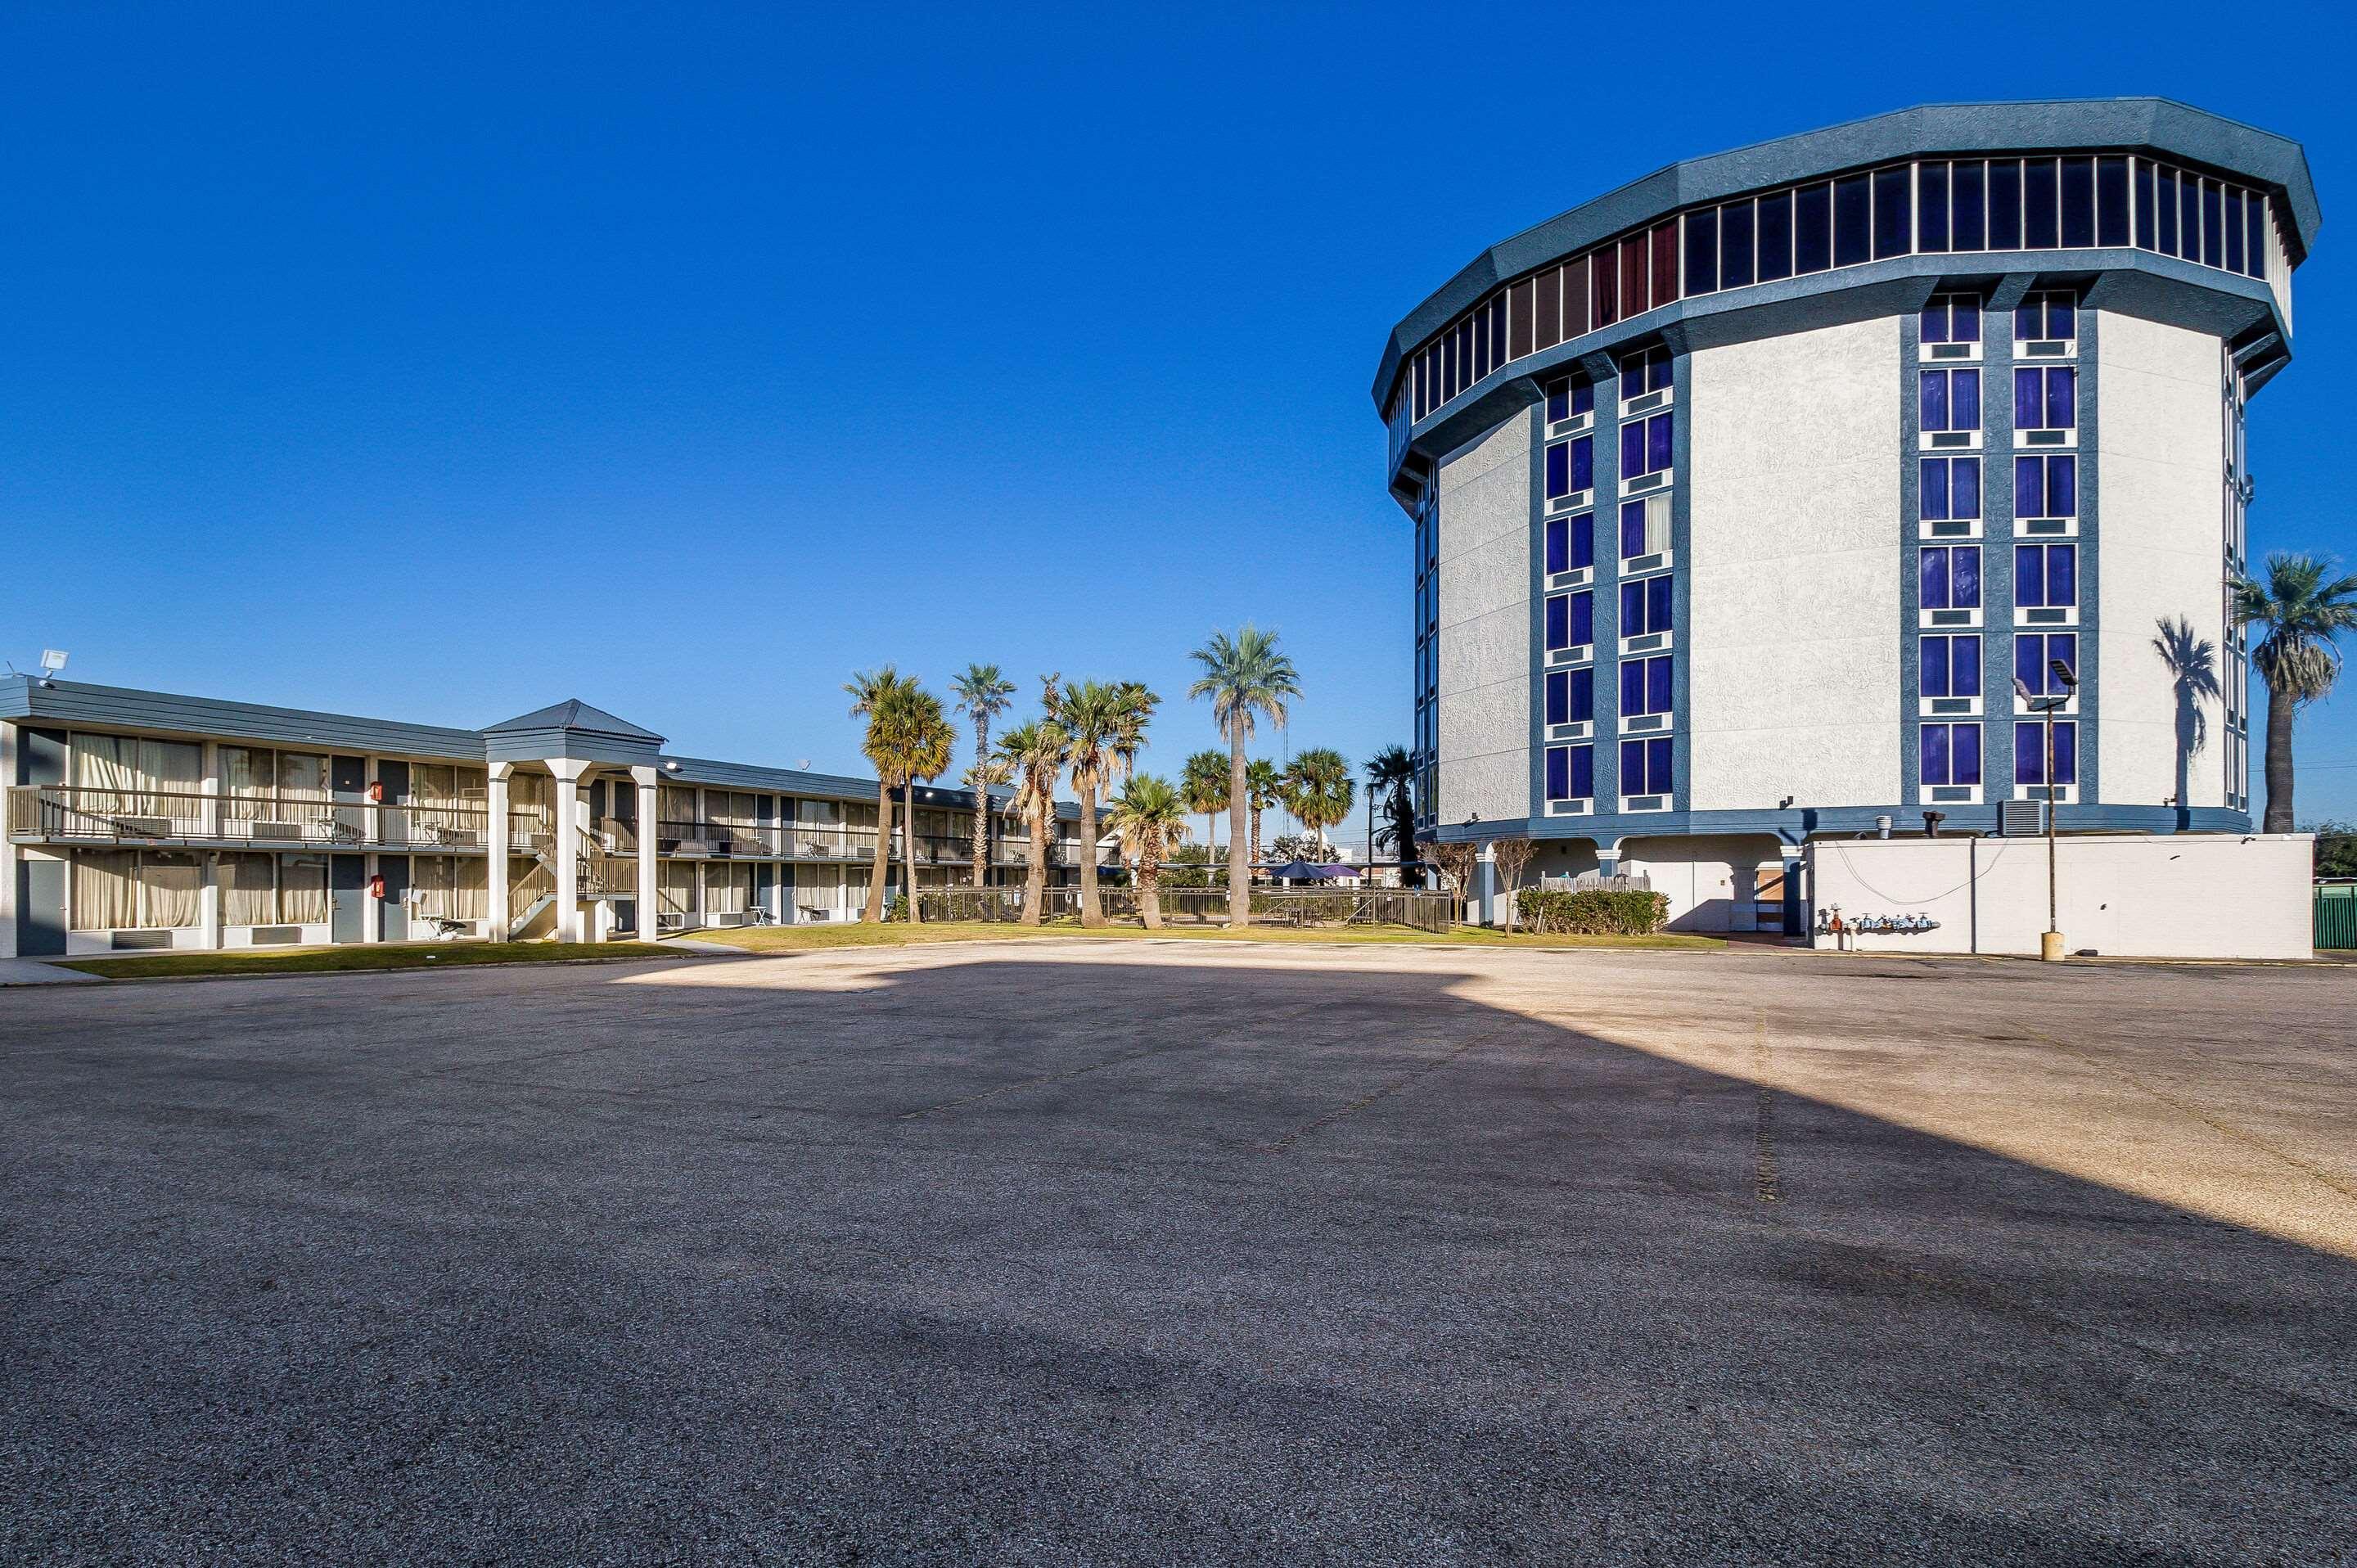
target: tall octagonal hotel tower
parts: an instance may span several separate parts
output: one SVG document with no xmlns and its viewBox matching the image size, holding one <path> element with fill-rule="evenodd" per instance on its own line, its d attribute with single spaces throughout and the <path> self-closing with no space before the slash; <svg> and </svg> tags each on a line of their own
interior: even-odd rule
<svg viewBox="0 0 2357 1568">
<path fill-rule="evenodd" d="M 1780 929 L 1798 920 L 1800 848 L 1813 838 L 1889 832 L 2021 830 L 2051 800 L 2059 831 L 2248 831 L 2247 681 L 2225 589 L 2245 553 L 2245 408 L 2290 356 L 2291 283 L 2320 218 L 2298 144 L 2167 100 L 2122 100 L 1921 107 L 1667 166 L 1490 248 L 1415 308 L 1391 333 L 1372 391 L 1387 428 L 1390 490 L 1415 520 L 1416 803 L 1423 830 L 1443 840 L 1538 839 L 1531 874 L 1643 870 L 1686 929 Z M 2214 696 L 2158 643 L 2210 644 Z M 2050 764 L 2040 709 L 2058 697 Z"/>
</svg>

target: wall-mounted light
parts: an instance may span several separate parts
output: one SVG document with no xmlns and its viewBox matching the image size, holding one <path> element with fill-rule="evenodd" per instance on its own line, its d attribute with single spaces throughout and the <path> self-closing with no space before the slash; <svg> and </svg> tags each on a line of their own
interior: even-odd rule
<svg viewBox="0 0 2357 1568">
<path fill-rule="evenodd" d="M 681 771 L 683 766 L 677 759 L 668 759 L 663 762 L 662 767 L 666 771 L 675 774 Z"/>
</svg>

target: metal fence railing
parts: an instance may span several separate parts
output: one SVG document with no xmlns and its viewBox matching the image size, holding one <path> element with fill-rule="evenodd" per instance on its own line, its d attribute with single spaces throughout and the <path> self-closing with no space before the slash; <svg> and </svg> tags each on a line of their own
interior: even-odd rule
<svg viewBox="0 0 2357 1568">
<path fill-rule="evenodd" d="M 23 786 L 8 790 L 7 831 L 12 836 L 59 843 L 210 843 L 260 846 L 296 845 L 329 848 L 480 849 L 486 844 L 487 811 L 477 802 L 387 804 L 307 796 L 261 795 L 66 786 Z"/>
<path fill-rule="evenodd" d="M 1458 901 L 1449 893 L 1394 889 L 1314 889 L 1254 887 L 1250 896 L 1251 918 L 1256 922 L 1292 927 L 1391 925 L 1444 933 L 1454 924 Z M 922 920 L 1012 922 L 1022 919 L 1024 891 L 1021 887 L 962 888 L 920 891 L 917 908 Z M 1228 922 L 1229 900 L 1224 889 L 1162 889 L 1159 897 L 1164 923 L 1175 929 L 1224 927 Z M 1134 886 L 1101 887 L 1100 905 L 1106 918 L 1123 923 L 1142 923 L 1139 894 Z M 1047 888 L 1046 918 L 1078 918 L 1081 899 L 1077 886 Z"/>
</svg>

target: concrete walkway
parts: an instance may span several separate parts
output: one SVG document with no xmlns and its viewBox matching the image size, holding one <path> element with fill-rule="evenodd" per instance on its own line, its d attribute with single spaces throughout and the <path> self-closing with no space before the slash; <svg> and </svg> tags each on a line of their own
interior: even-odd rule
<svg viewBox="0 0 2357 1568">
<path fill-rule="evenodd" d="M 96 982 L 100 977 L 62 967 L 42 960 L 14 958 L 0 958 L 0 987 L 79 982 Z"/>
</svg>

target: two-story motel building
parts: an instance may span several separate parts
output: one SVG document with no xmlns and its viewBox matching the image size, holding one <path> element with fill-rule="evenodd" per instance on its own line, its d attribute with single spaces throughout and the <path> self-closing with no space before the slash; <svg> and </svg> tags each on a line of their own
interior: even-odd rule
<svg viewBox="0 0 2357 1568">
<path fill-rule="evenodd" d="M 2290 359 L 2293 280 L 2320 219 L 2298 144 L 2175 102 L 2140 99 L 1923 107 L 1671 166 L 1491 247 L 1396 326 L 1372 389 L 1389 429 L 1390 491 L 1415 520 L 1416 802 L 1426 830 L 1444 839 L 1537 838 L 1534 874 L 1644 872 L 1686 928 L 1792 930 L 1803 909 L 1796 868 L 1811 838 L 1892 831 L 2034 831 L 2050 800 L 2060 831 L 2246 832 L 2250 824 L 2246 665 L 2225 602 L 2245 551 L 2247 403 Z M 2043 708 L 2058 703 L 2050 764 Z"/>
<path fill-rule="evenodd" d="M 447 935 L 600 940 L 652 930 L 859 918 L 879 827 L 875 781 L 669 754 L 656 733 L 574 700 L 477 731 L 16 676 L 0 678 L 0 778 L 7 783 L 6 836 L 0 845 L 0 957 L 400 940 Z M 970 881 L 974 795 L 964 790 L 919 786 L 915 849 L 920 889 Z M 1020 882 L 1032 847 L 1003 792 L 988 801 L 989 876 Z M 1051 883 L 1071 880 L 1081 856 L 1073 807 L 1062 805 L 1048 858 Z M 888 827 L 897 888 L 902 831 Z"/>
</svg>

